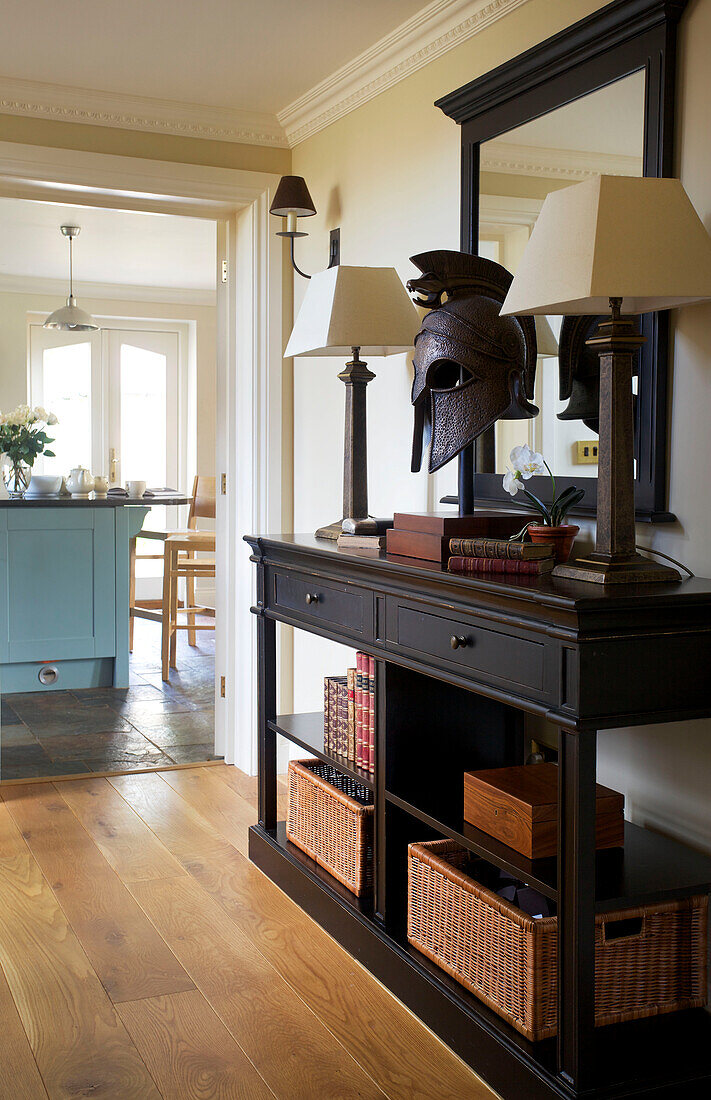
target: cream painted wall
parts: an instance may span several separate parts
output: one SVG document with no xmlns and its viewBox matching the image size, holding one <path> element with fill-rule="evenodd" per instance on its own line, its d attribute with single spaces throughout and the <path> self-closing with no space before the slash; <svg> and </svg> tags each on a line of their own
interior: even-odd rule
<svg viewBox="0 0 711 1100">
<path fill-rule="evenodd" d="M 158 303 L 120 299 L 93 299 L 81 297 L 81 306 L 99 317 L 190 321 L 195 322 L 197 383 L 197 470 L 208 475 L 215 473 L 215 424 L 216 412 L 215 395 L 216 373 L 216 312 L 214 306 Z M 58 305 L 57 296 L 0 292 L 0 409 L 6 411 L 28 400 L 27 349 L 27 315 L 31 312 L 50 313 Z"/>
<path fill-rule="evenodd" d="M 341 225 L 343 263 L 395 266 L 404 280 L 411 272 L 408 257 L 426 248 L 459 247 L 459 128 L 432 105 L 435 99 L 519 53 L 603 5 L 589 0 L 531 0 L 525 5 L 293 150 L 293 171 L 306 177 L 319 214 L 306 227 L 311 235 L 297 242 L 298 263 L 307 271 L 325 266 L 329 229 Z M 711 819 L 708 796 L 711 783 L 711 721 L 602 733 L 599 748 L 599 778 L 627 794 L 628 815 L 711 851 Z M 711 306 L 691 307 L 678 313 L 673 348 L 670 507 L 681 519 L 675 526 L 640 529 L 639 539 L 683 560 L 700 575 L 711 575 L 711 511 L 708 507 L 707 469 L 711 468 Z M 336 518 L 340 511 L 343 397 L 336 359 L 301 359 L 294 362 L 294 530 L 307 531 Z M 405 355 L 370 362 L 378 377 L 369 387 L 369 459 L 372 511 L 381 514 L 432 507 L 443 486 L 428 487 L 426 476 L 409 474 L 411 430 L 410 374 Z M 711 39 L 711 0 L 692 0 L 682 21 L 679 62 L 678 171 L 707 227 L 711 230 L 711 145 L 708 140 L 708 102 L 711 89 L 707 50 Z M 344 669 L 348 653 L 301 633 L 294 644 L 295 710 L 320 707 L 322 675 Z M 302 299 L 305 283 L 295 278 L 295 307 Z"/>
</svg>

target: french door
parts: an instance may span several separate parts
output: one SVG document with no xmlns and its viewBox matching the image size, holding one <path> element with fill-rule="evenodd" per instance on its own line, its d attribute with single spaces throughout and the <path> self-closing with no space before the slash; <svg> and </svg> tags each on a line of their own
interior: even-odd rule
<svg viewBox="0 0 711 1100">
<path fill-rule="evenodd" d="M 94 333 L 63 333 L 30 325 L 31 402 L 57 414 L 59 423 L 53 429 L 55 458 L 38 460 L 38 470 L 67 474 L 73 466 L 81 465 L 108 477 L 112 485 L 124 485 L 127 480 L 144 480 L 149 487 L 168 487 L 185 491 L 185 472 L 181 470 L 180 331 L 160 331 L 126 328 L 106 328 Z M 176 526 L 178 517 L 164 516 L 169 526 Z"/>
</svg>

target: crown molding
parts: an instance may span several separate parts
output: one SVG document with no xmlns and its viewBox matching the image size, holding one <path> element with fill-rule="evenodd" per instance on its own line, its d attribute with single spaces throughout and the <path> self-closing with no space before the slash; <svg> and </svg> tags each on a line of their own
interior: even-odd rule
<svg viewBox="0 0 711 1100">
<path fill-rule="evenodd" d="M 279 112 L 276 117 L 284 130 L 290 147 L 294 147 L 455 47 L 471 38 L 524 4 L 527 0 L 435 0 L 411 18 Z"/>
<path fill-rule="evenodd" d="M 624 155 L 523 145 L 493 140 L 482 144 L 480 167 L 481 171 L 505 174 L 524 175 L 554 179 L 583 180 L 599 174 L 638 176 L 642 174 L 642 158 Z"/>
<path fill-rule="evenodd" d="M 146 302 L 158 304 L 176 304 L 198 306 L 216 306 L 216 294 L 214 290 L 162 287 L 94 282 L 74 282 L 75 296 L 81 301 L 94 300 L 108 300 Z M 0 293 L 15 293 L 54 297 L 65 299 L 68 291 L 67 280 L 8 274 L 2 273 L 0 277 Z"/>
<path fill-rule="evenodd" d="M 504 234 L 514 228 L 525 226 L 532 230 L 543 204 L 542 199 L 495 195 L 481 193 L 479 200 L 479 229 L 489 232 Z"/>
<path fill-rule="evenodd" d="M 0 113 L 125 129 L 255 145 L 287 147 L 286 135 L 275 117 L 270 114 L 97 91 L 60 85 L 0 77 Z"/>
</svg>

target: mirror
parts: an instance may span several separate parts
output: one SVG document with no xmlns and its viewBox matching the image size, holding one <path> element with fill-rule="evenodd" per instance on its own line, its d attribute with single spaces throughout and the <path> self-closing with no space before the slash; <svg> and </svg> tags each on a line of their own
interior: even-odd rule
<svg viewBox="0 0 711 1100">
<path fill-rule="evenodd" d="M 674 101 L 677 24 L 683 5 L 659 5 L 658 0 L 615 0 L 564 30 L 439 99 L 435 104 L 461 127 L 461 250 L 493 257 L 514 272 L 546 194 L 600 172 L 668 176 L 674 174 Z M 556 359 L 539 359 L 536 401 L 543 413 L 534 421 L 500 426 L 461 453 L 458 469 L 458 494 L 443 499 L 467 513 L 477 504 L 488 507 L 506 502 L 501 473 L 512 445 L 526 440 L 536 445 L 556 469 L 559 490 L 574 484 L 585 490 L 577 515 L 596 515 L 597 485 L 595 462 L 578 462 L 573 443 L 594 444 L 595 435 L 585 418 L 565 422 L 558 417 L 564 408 L 575 415 L 581 393 L 560 403 Z M 635 510 L 637 519 L 662 523 L 676 519 L 667 509 L 667 393 L 670 315 L 663 311 L 641 317 L 641 330 L 647 341 L 638 355 L 635 410 Z M 532 491 L 544 492 L 547 486 L 534 480 Z"/>
<path fill-rule="evenodd" d="M 514 274 L 547 193 L 599 174 L 643 175 L 645 74 L 641 70 L 543 116 L 481 144 L 479 176 L 479 253 L 503 265 Z M 557 347 L 563 318 L 536 318 L 539 353 L 534 401 L 541 413 L 533 420 L 499 421 L 496 426 L 492 472 L 504 474 L 512 447 L 525 443 L 543 454 L 557 475 L 595 477 L 597 435 L 575 412 L 588 411 L 573 401 L 560 399 Z M 569 410 L 574 419 L 558 419 Z"/>
</svg>

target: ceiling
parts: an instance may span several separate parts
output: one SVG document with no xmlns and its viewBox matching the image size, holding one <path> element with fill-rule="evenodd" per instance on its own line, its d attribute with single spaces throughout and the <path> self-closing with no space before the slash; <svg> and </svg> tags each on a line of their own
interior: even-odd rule
<svg viewBox="0 0 711 1100">
<path fill-rule="evenodd" d="M 7 276 L 35 279 L 68 281 L 68 243 L 59 231 L 60 224 L 78 224 L 83 228 L 74 245 L 74 273 L 76 283 L 108 283 L 122 285 L 199 290 L 215 290 L 216 226 L 213 221 L 196 218 L 69 206 L 9 198 L 0 198 L 0 275 L 5 289 L 9 290 Z"/>
<path fill-rule="evenodd" d="M 421 0 L 212 0 L 201 3 L 184 0 L 123 0 L 119 3 L 98 3 L 94 0 L 65 0 L 57 5 L 44 0 L 3 0 L 0 42 L 0 76 L 93 90 L 274 114 L 427 5 Z"/>
</svg>

